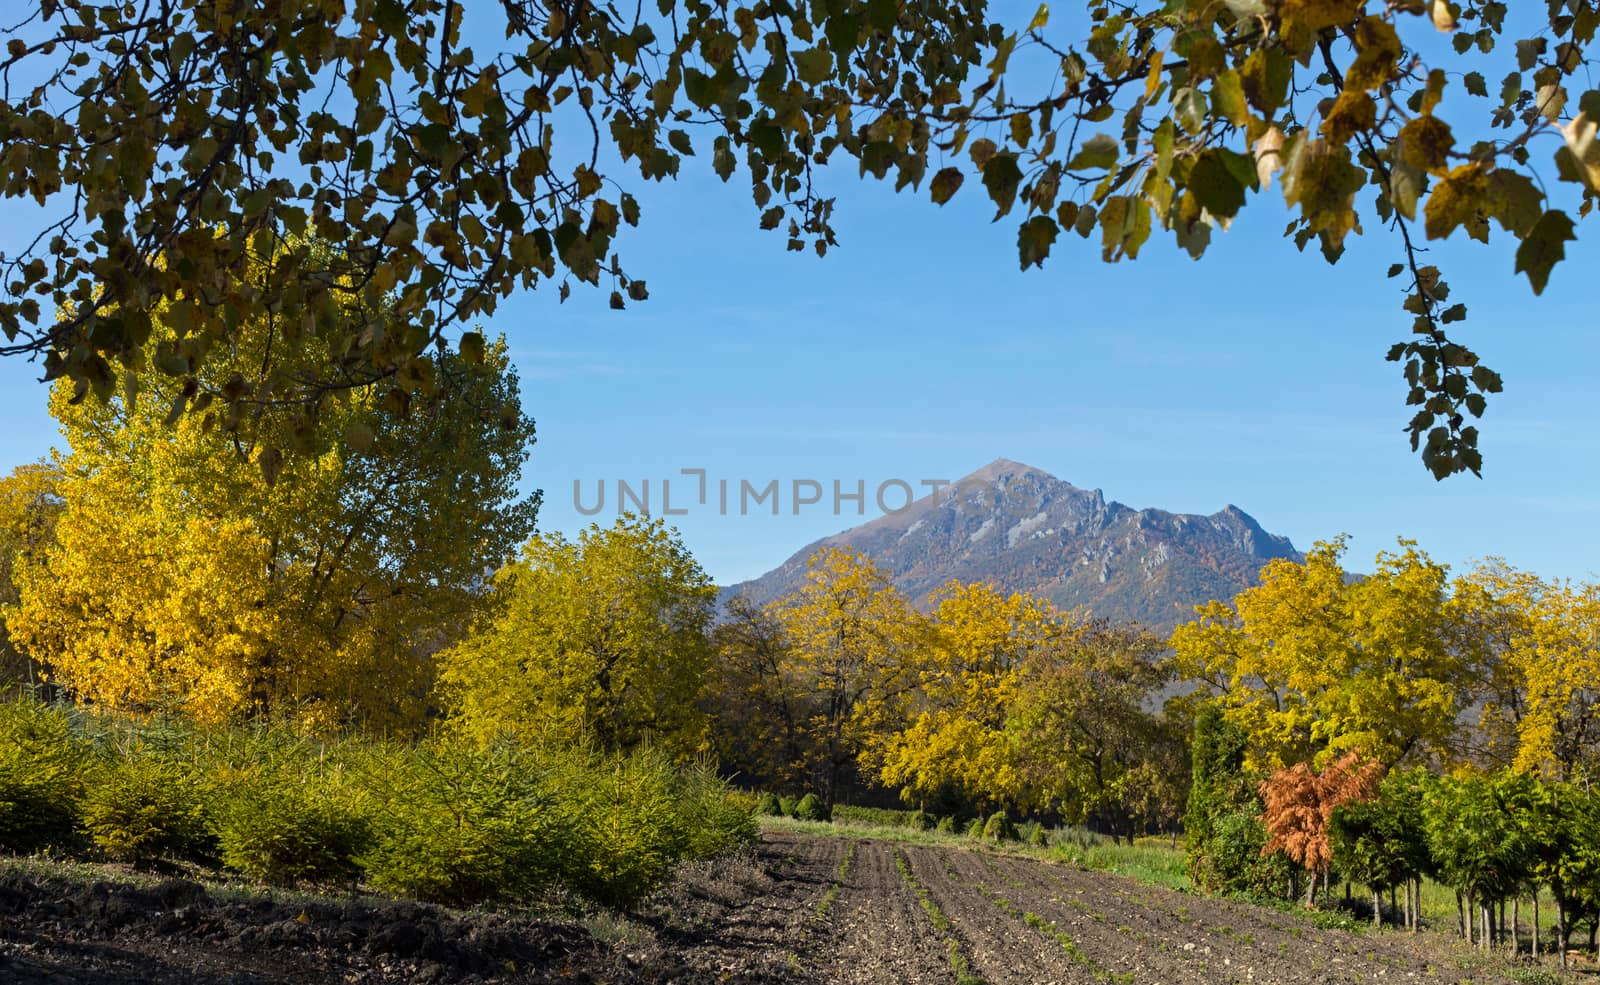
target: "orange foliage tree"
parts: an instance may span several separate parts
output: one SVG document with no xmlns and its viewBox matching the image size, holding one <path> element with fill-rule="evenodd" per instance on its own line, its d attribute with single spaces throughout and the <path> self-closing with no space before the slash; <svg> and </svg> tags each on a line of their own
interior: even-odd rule
<svg viewBox="0 0 1600 985">
<path fill-rule="evenodd" d="M 1317 882 L 1327 875 L 1332 859 L 1328 828 L 1334 810 L 1345 803 L 1373 799 L 1384 772 L 1384 766 L 1350 751 L 1318 773 L 1306 762 L 1275 772 L 1259 786 L 1264 805 L 1263 821 L 1270 838 L 1261 851 L 1264 856 L 1280 850 L 1307 872 L 1309 879 L 1306 907 L 1314 906 Z"/>
</svg>

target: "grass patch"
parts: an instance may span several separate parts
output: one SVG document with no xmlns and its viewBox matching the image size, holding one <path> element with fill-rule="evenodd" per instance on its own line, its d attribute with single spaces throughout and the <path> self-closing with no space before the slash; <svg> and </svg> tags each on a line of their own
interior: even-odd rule
<svg viewBox="0 0 1600 985">
<path fill-rule="evenodd" d="M 1189 891 L 1191 886 L 1182 849 L 1173 849 L 1164 838 L 1139 842 L 1133 845 L 1105 842 L 1090 845 L 1066 844 L 1051 848 L 1047 857 L 1071 863 L 1083 868 L 1126 877 L 1142 883 L 1180 891 Z"/>
</svg>

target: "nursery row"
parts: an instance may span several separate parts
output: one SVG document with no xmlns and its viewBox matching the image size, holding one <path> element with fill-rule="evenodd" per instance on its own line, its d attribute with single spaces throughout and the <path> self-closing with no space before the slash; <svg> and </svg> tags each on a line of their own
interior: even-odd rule
<svg viewBox="0 0 1600 985">
<path fill-rule="evenodd" d="M 0 849 L 13 852 L 51 852 L 144 865 L 185 864 L 220 867 L 263 882 L 361 885 L 386 894 L 443 902 L 524 901 L 564 893 L 607 906 L 629 906 L 664 883 L 677 863 L 727 851 L 756 837 L 752 799 L 729 790 L 710 768 L 685 767 L 646 747 L 626 754 L 444 737 L 400 744 L 365 740 L 317 741 L 269 727 L 205 731 L 175 720 L 131 721 L 17 700 L 0 706 Z"/>
</svg>

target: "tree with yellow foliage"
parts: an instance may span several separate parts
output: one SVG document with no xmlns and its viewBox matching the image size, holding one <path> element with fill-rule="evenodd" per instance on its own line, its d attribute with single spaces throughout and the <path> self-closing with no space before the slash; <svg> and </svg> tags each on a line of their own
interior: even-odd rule
<svg viewBox="0 0 1600 985">
<path fill-rule="evenodd" d="M 6 620 L 13 639 L 76 698 L 112 709 L 177 709 L 207 721 L 264 716 L 292 718 L 313 729 L 359 724 L 388 729 L 418 724 L 434 677 L 431 653 L 458 631 L 476 605 L 484 571 L 500 564 L 531 529 L 538 499 L 515 488 L 533 434 L 503 347 L 489 347 L 478 361 L 440 352 L 414 373 L 412 397 L 379 402 L 370 388 L 353 388 L 307 403 L 278 404 L 259 382 L 291 369 L 294 360 L 326 357 L 301 325 L 296 347 L 277 344 L 287 319 L 275 316 L 242 327 L 237 346 L 209 356 L 190 377 L 148 376 L 149 389 L 80 400 L 65 382 L 52 391 L 51 405 L 69 449 L 57 459 L 62 506 L 53 543 L 18 568 L 19 603 Z M 194 394 L 214 388 L 253 390 L 253 400 L 229 404 L 222 414 L 253 413 L 256 448 L 218 424 L 215 410 L 178 414 Z M 155 322 L 141 358 L 176 366 L 196 343 L 179 324 Z"/>
<path fill-rule="evenodd" d="M 1480 726 L 1497 759 L 1521 771 L 1537 771 L 1555 781 L 1575 781 L 1600 777 L 1600 586 L 1546 581 L 1500 562 L 1487 562 L 1462 579 L 1456 595 L 1473 620 L 1475 641 L 1484 655 L 1485 703 Z"/>
<path fill-rule="evenodd" d="M 936 597 L 930 646 L 920 668 L 919 700 L 904 725 L 881 745 L 878 777 L 886 786 L 899 789 L 902 799 L 919 803 L 939 795 L 953 795 L 970 803 L 985 804 L 1004 800 L 1021 786 L 1006 725 L 1027 665 L 1069 630 L 1066 616 L 1048 602 L 1020 593 L 1005 595 L 989 584 L 951 582 Z"/>
<path fill-rule="evenodd" d="M 13 645 L 5 625 L 6 612 L 18 601 L 15 569 L 46 548 L 53 538 L 55 521 L 62 505 L 57 491 L 58 473 L 48 462 L 20 466 L 0 479 L 0 691 L 16 685 L 33 686 L 40 683 L 37 665 L 31 658 Z"/>
<path fill-rule="evenodd" d="M 606 749 L 629 748 L 650 740 L 685 758 L 704 748 L 706 723 L 700 704 L 710 651 L 707 635 L 714 613 L 716 589 L 674 531 L 660 521 L 628 515 L 606 530 L 593 524 L 572 541 L 557 533 L 538 533 L 523 548 L 521 557 L 496 573 L 488 611 L 465 638 L 442 655 L 440 683 L 445 703 L 458 729 L 484 740 L 505 732 L 526 739 L 566 742 L 591 741 Z"/>
<path fill-rule="evenodd" d="M 1415 754 L 1450 754 L 1458 715 L 1472 695 L 1466 678 L 1471 663 L 1454 643 L 1453 613 L 1447 586 L 1447 569 L 1404 540 L 1397 553 L 1379 553 L 1373 574 L 1352 580 L 1341 566 L 1344 539 L 1316 544 L 1301 564 L 1281 558 L 1263 568 L 1260 585 L 1240 593 L 1233 603 L 1214 602 L 1198 608 L 1200 618 L 1175 630 L 1170 640 L 1179 676 L 1200 680 L 1214 695 L 1228 717 L 1249 734 L 1253 763 L 1268 770 L 1309 761 L 1319 762 L 1356 750 L 1389 766 Z"/>
<path fill-rule="evenodd" d="M 1015 765 L 1010 798 L 1022 805 L 1055 811 L 1074 823 L 1092 823 L 1100 831 L 1132 840 L 1141 824 L 1176 821 L 1183 793 L 1182 735 L 1149 702 L 1172 677 L 1171 667 L 1161 658 L 1162 641 L 1137 627 L 1097 620 L 1077 626 L 1031 657 L 1011 707 L 1006 727 Z"/>
<path fill-rule="evenodd" d="M 1524 685 L 1525 713 L 1519 725 L 1518 755 L 1514 765 L 1523 770 L 1538 769 L 1555 780 L 1591 780 L 1600 775 L 1600 586 L 1561 584 L 1543 594 L 1531 624 L 1531 634 L 1515 649 L 1513 658 Z"/>
<path fill-rule="evenodd" d="M 920 664 L 928 650 L 926 619 L 916 612 L 869 558 L 851 551 L 832 549 L 811 556 L 806 582 L 798 591 L 774 604 L 774 612 L 791 643 L 785 676 L 798 683 L 806 701 L 806 719 L 802 726 L 807 772 L 813 788 L 830 806 L 836 799 L 849 766 L 858 764 L 870 772 L 879 762 L 881 744 L 903 722 L 907 704 L 921 681 Z"/>
<path fill-rule="evenodd" d="M 788 636 L 771 606 L 763 606 L 743 593 L 726 600 L 722 619 L 711 634 L 715 665 L 707 681 L 713 746 L 721 767 L 750 785 L 793 790 L 808 785 L 808 749 L 805 728 L 809 720 L 811 692 L 806 682 L 791 675 L 795 665 Z"/>
<path fill-rule="evenodd" d="M 1479 708 L 1473 728 L 1464 731 L 1465 751 L 1473 763 L 1508 767 L 1518 760 L 1529 696 L 1525 673 L 1536 622 L 1551 606 L 1548 599 L 1552 586 L 1537 576 L 1513 568 L 1502 559 L 1489 558 L 1455 580 L 1452 586 L 1455 645 L 1469 663 L 1468 673 Z"/>
</svg>

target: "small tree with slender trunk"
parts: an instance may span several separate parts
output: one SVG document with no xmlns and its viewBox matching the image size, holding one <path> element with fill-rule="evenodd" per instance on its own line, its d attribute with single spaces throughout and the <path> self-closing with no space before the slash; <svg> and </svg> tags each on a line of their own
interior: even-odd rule
<svg viewBox="0 0 1600 985">
<path fill-rule="evenodd" d="M 1280 850 L 1306 871 L 1310 877 L 1305 903 L 1308 908 L 1315 906 L 1317 882 L 1327 876 L 1333 857 L 1329 834 L 1330 819 L 1337 808 L 1354 801 L 1369 800 L 1375 796 L 1383 773 L 1382 765 L 1374 761 L 1363 761 L 1357 752 L 1347 753 L 1317 774 L 1307 762 L 1278 771 L 1261 784 L 1260 790 L 1264 804 L 1263 821 L 1270 837 L 1262 852 L 1264 856 Z"/>
</svg>

